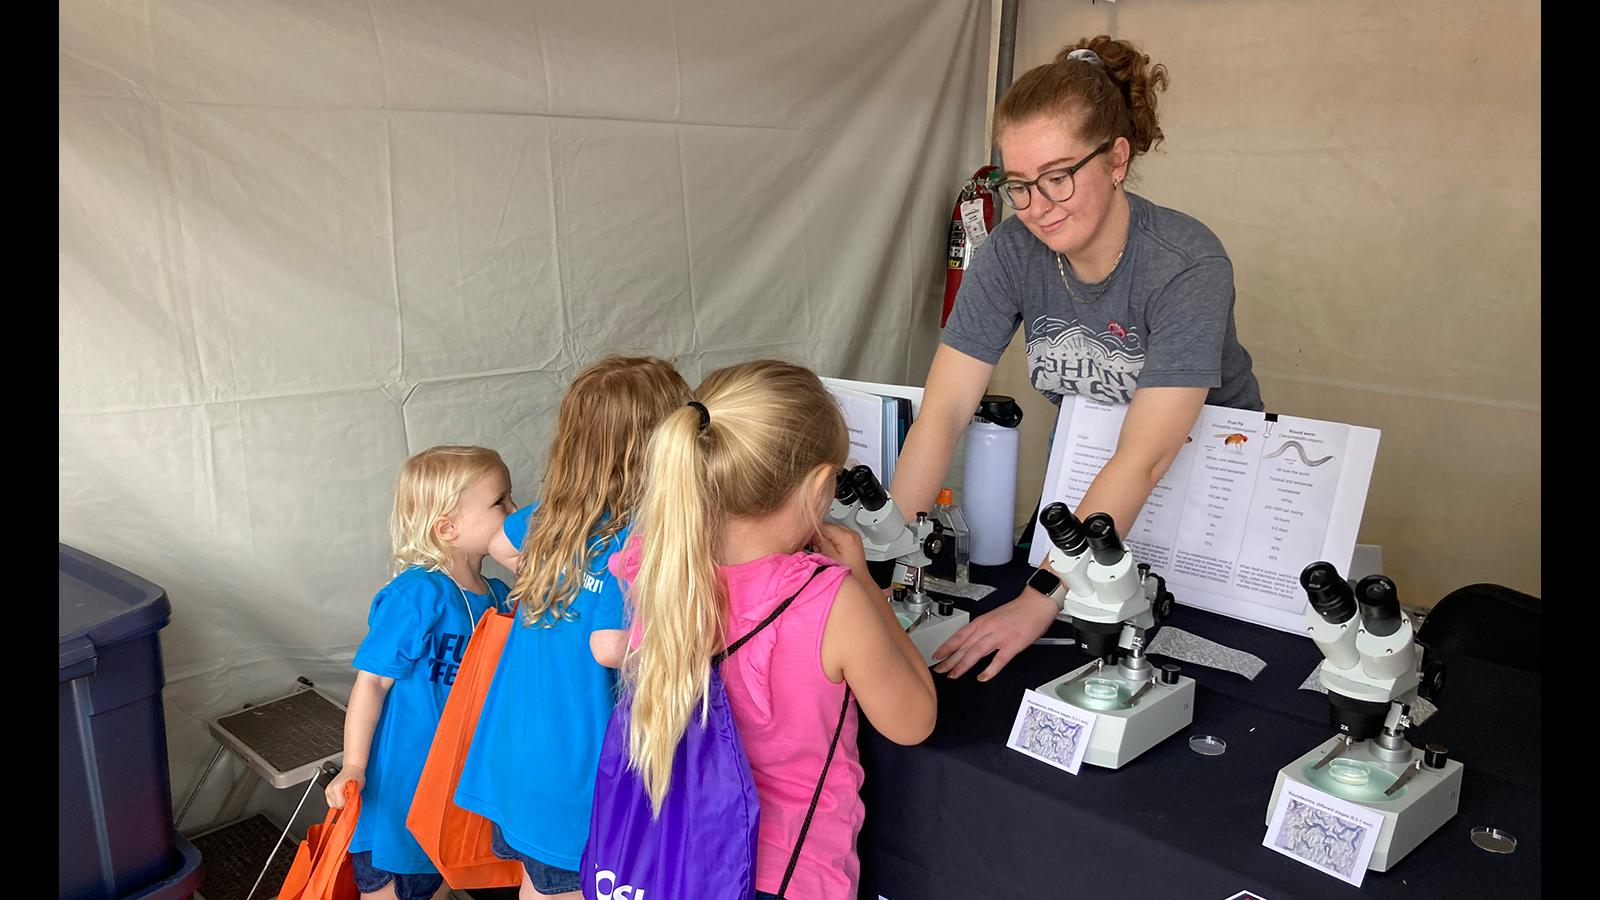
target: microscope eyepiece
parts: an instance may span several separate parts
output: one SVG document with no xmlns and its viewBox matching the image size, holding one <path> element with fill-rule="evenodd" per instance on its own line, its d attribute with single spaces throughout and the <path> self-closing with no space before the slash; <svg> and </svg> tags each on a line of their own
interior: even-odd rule
<svg viewBox="0 0 1600 900">
<path fill-rule="evenodd" d="M 1076 555 L 1082 552 L 1087 545 L 1083 524 L 1070 511 L 1065 503 L 1057 502 L 1044 507 L 1039 516 L 1039 522 L 1054 545 L 1064 553 Z"/>
<path fill-rule="evenodd" d="M 1343 578 L 1331 562 L 1319 561 L 1305 567 L 1299 579 L 1311 605 L 1324 620 L 1332 625 L 1339 625 L 1350 621 L 1357 612 L 1355 596 L 1347 580 Z"/>
<path fill-rule="evenodd" d="M 858 498 L 856 491 L 851 482 L 850 470 L 841 468 L 836 477 L 835 500 L 848 505 L 856 502 Z"/>
<path fill-rule="evenodd" d="M 1400 628 L 1402 620 L 1397 589 L 1393 581 L 1382 575 L 1371 575 L 1361 579 L 1356 588 L 1356 593 L 1361 610 L 1363 625 L 1367 632 L 1380 637 L 1392 635 Z"/>
<path fill-rule="evenodd" d="M 859 465 L 850 471 L 851 483 L 862 506 L 871 511 L 875 512 L 883 507 L 888 501 L 888 495 L 870 467 L 865 465 Z"/>
<path fill-rule="evenodd" d="M 1126 550 L 1118 533 L 1112 516 L 1102 511 L 1089 516 L 1083 523 L 1089 545 L 1097 562 L 1102 565 L 1113 565 L 1125 555 Z"/>
</svg>

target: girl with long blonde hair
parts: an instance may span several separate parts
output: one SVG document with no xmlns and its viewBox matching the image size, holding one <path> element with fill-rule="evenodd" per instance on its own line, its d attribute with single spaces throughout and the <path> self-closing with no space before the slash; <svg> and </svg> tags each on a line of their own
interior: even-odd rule
<svg viewBox="0 0 1600 900">
<path fill-rule="evenodd" d="M 605 562 L 624 542 L 640 502 L 647 444 L 654 426 L 688 399 L 688 386 L 670 363 L 658 358 L 611 356 L 581 370 L 562 397 L 539 500 L 509 517 L 489 548 L 496 559 L 517 573 L 511 593 L 520 606 L 482 709 L 454 801 L 494 822 L 495 853 L 524 864 L 521 897 L 578 896 L 578 866 L 587 835 L 596 766 L 604 728 L 615 702 L 616 672 L 627 643 L 623 597 Z"/>
<path fill-rule="evenodd" d="M 632 700 L 627 736 L 629 761 L 658 813 L 672 783 L 674 751 L 693 717 L 705 717 L 712 659 L 735 640 L 754 632 L 719 668 L 760 803 L 755 882 L 758 897 L 773 896 L 785 883 L 788 896 L 836 900 L 855 897 L 860 868 L 854 844 L 865 815 L 859 792 L 863 777 L 856 742 L 859 710 L 886 738 L 905 744 L 920 742 L 933 728 L 937 703 L 928 669 L 869 575 L 859 535 L 821 521 L 850 444 L 838 406 L 811 370 L 782 362 L 764 359 L 717 370 L 696 390 L 693 401 L 666 416 L 651 439 L 645 491 L 633 540 L 609 565 L 624 581 L 634 609 L 637 643 L 622 668 Z M 796 846 L 800 850 L 786 883 L 786 870 Z"/>
</svg>

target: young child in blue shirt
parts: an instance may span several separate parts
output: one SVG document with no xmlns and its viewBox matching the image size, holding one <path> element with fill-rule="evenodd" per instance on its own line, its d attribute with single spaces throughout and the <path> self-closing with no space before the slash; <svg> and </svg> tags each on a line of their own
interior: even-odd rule
<svg viewBox="0 0 1600 900">
<path fill-rule="evenodd" d="M 504 582 L 481 575 L 482 563 L 508 515 L 514 511 L 508 468 L 494 450 L 469 446 L 438 446 L 418 453 L 405 463 L 397 482 L 390 526 L 397 575 L 373 598 L 368 619 L 369 629 L 352 662 L 358 673 L 348 702 L 344 734 L 344 767 L 325 791 L 330 807 L 343 807 L 343 784 L 353 780 L 361 788 L 362 810 L 349 850 L 362 900 L 430 900 L 442 885 L 442 878 L 404 823 L 446 701 L 476 621 L 488 607 L 504 608 L 509 591 Z"/>
</svg>

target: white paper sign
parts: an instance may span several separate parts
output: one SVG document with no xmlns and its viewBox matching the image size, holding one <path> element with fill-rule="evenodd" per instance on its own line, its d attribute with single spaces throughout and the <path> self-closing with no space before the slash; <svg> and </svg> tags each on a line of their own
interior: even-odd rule
<svg viewBox="0 0 1600 900">
<path fill-rule="evenodd" d="M 849 433 L 850 448 L 847 465 L 863 464 L 868 466 L 876 477 L 887 486 L 889 482 L 884 464 L 883 400 L 879 396 L 854 389 L 833 385 L 826 385 L 838 402 Z"/>
<path fill-rule="evenodd" d="M 913 420 L 919 415 L 925 388 L 905 385 L 859 381 L 823 376 L 819 379 L 829 388 L 839 387 L 883 396 L 907 398 L 911 403 Z"/>
<path fill-rule="evenodd" d="M 976 252 L 986 241 L 988 232 L 985 225 L 983 213 L 983 202 L 980 200 L 964 201 L 960 207 L 962 223 L 966 236 L 966 242 L 971 252 Z"/>
<path fill-rule="evenodd" d="M 1348 573 L 1381 433 L 1372 428 L 1205 405 L 1171 467 L 1153 489 L 1134 523 L 1116 523 L 1134 557 L 1163 575 L 1178 602 L 1287 631 L 1301 633 L 1307 601 L 1297 579 L 1309 563 L 1326 560 Z M 1128 407 L 1072 396 L 1062 402 L 1047 468 L 1042 503 L 1062 501 L 1075 510 L 1101 469 L 1114 453 Z M 1036 566 L 1049 548 L 1049 538 L 1036 523 L 1030 558 Z"/>
<path fill-rule="evenodd" d="M 1366 807 L 1343 800 L 1325 792 L 1286 779 L 1270 819 L 1263 845 L 1334 877 L 1359 887 L 1365 874 L 1383 823 L 1383 815 Z"/>
<path fill-rule="evenodd" d="M 1097 716 L 1075 708 L 1058 699 L 1035 690 L 1025 690 L 1007 743 L 1008 747 L 1074 775 L 1078 774 Z"/>
</svg>

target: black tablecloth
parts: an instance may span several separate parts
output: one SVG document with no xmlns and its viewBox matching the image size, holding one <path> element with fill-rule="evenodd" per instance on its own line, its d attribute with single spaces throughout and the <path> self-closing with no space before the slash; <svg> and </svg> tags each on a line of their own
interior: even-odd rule
<svg viewBox="0 0 1600 900">
<path fill-rule="evenodd" d="M 1277 771 L 1333 734 L 1323 694 L 1297 688 L 1322 658 L 1309 639 L 1180 606 L 1169 624 L 1263 658 L 1268 667 L 1252 682 L 1236 674 L 1180 663 L 1197 682 L 1194 723 L 1115 772 L 1085 764 L 1076 777 L 1005 747 L 1022 693 L 1088 661 L 1080 649 L 1037 645 L 1022 652 L 988 684 L 975 682 L 983 662 L 958 681 L 937 674 L 939 722 L 930 739 L 915 747 L 900 747 L 878 736 L 863 719 L 861 737 L 867 818 L 860 840 L 863 899 L 924 900 L 1019 897 L 1227 898 L 1247 889 L 1268 900 L 1332 897 L 1535 897 L 1540 893 L 1540 677 L 1472 659 L 1450 660 L 1439 713 L 1407 734 L 1414 744 L 1442 742 L 1465 767 L 1459 813 L 1387 872 L 1368 872 L 1360 890 L 1262 846 L 1267 808 Z M 1031 569 L 1020 561 L 1004 567 L 974 567 L 974 580 L 998 586 L 983 602 L 957 602 L 976 615 L 1015 597 Z M 1511 855 L 1491 854 L 1470 844 L 1469 832 L 1481 824 L 1513 833 L 1520 843 Z M 1204 758 L 1189 749 L 1187 738 L 1208 733 L 1227 741 L 1224 755 Z M 1050 634 L 1066 636 L 1071 629 L 1057 622 Z"/>
</svg>

